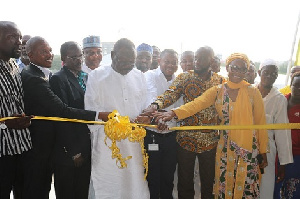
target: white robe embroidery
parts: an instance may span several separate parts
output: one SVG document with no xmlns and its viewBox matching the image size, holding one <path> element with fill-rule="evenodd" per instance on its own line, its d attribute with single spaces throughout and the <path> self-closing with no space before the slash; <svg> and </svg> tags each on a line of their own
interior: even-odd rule
<svg viewBox="0 0 300 199">
<path fill-rule="evenodd" d="M 116 164 L 116 160 L 111 158 L 111 150 L 105 145 L 104 141 L 105 135 L 103 126 L 99 125 L 90 125 L 92 145 L 92 165 L 91 180 L 89 198 L 94 199 L 104 199 L 108 198 L 115 199 L 146 199 L 150 197 L 147 181 L 144 180 L 144 172 L 142 155 L 139 143 L 132 143 L 127 140 L 123 140 L 117 144 L 123 157 L 132 156 L 132 159 L 127 160 L 127 168 L 119 169 Z M 147 90 L 145 77 L 140 71 L 134 69 L 124 76 L 116 72 L 109 66 L 102 66 L 92 71 L 89 75 L 85 97 L 85 108 L 88 110 L 93 110 L 109 112 L 116 110 L 123 116 L 129 116 L 132 120 L 141 113 L 141 111 L 147 107 Z M 107 142 L 110 147 L 111 142 L 108 138 Z"/>
</svg>

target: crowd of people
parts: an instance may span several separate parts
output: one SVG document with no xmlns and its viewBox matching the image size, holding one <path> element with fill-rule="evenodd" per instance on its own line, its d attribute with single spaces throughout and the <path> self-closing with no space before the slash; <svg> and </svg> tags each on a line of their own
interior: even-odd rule
<svg viewBox="0 0 300 199">
<path fill-rule="evenodd" d="M 102 57 L 102 44 L 99 36 L 86 36 L 80 44 L 72 40 L 61 44 L 60 53 L 63 68 L 52 75 L 51 68 L 53 57 L 51 45 L 41 36 L 22 35 L 20 30 L 14 22 L 0 21 L 0 118 L 13 117 L 0 122 L 0 199 L 9 199 L 12 191 L 15 199 L 48 199 L 52 181 L 54 181 L 56 199 L 102 199 L 106 198 L 135 199 L 173 199 L 175 189 L 179 199 L 210 198 L 300 198 L 300 135 L 298 129 L 266 130 L 261 129 L 189 130 L 171 130 L 176 126 L 257 125 L 284 123 L 300 123 L 300 67 L 295 65 L 292 69 L 290 87 L 284 88 L 285 95 L 273 86 L 278 74 L 278 65 L 272 58 L 262 61 L 257 72 L 253 62 L 244 53 L 232 53 L 226 60 L 227 79 L 219 74 L 221 62 L 211 47 L 205 46 L 200 47 L 195 51 L 185 51 L 180 55 L 173 49 L 161 50 L 156 46 L 143 43 L 137 46 L 127 38 L 122 38 L 116 42 L 111 53 L 111 65 L 101 65 Z M 148 155 L 148 174 L 146 180 L 140 144 L 123 139 L 118 145 L 123 157 L 131 157 L 127 162 L 127 168 L 120 169 L 111 155 L 110 147 L 111 141 L 106 138 L 103 125 L 89 125 L 81 123 L 61 122 L 34 119 L 34 116 L 57 117 L 95 121 L 108 121 L 108 115 L 115 109 L 123 116 L 128 116 L 132 122 L 157 125 L 157 128 L 147 127 L 144 145 Z M 195 182 L 195 173 L 200 176 L 200 183 Z M 175 75 L 180 64 L 183 73 Z M 260 75 L 260 82 L 254 83 L 256 75 Z M 174 174 L 179 180 L 174 188 Z M 195 161 L 200 164 L 195 168 Z"/>
</svg>

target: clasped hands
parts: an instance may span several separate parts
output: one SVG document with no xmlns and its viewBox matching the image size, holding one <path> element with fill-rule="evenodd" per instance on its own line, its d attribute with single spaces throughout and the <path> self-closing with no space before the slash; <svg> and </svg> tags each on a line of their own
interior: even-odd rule
<svg viewBox="0 0 300 199">
<path fill-rule="evenodd" d="M 150 104 L 150 106 L 143 110 L 141 114 L 134 120 L 136 123 L 147 124 L 155 124 L 157 125 L 157 129 L 161 131 L 169 129 L 166 123 L 166 122 L 171 120 L 176 114 L 172 111 L 168 111 L 158 110 L 152 106 Z"/>
</svg>

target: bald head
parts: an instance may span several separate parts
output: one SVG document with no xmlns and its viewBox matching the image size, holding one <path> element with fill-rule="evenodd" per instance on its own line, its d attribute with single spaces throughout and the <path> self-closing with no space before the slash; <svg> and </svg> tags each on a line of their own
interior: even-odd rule
<svg viewBox="0 0 300 199">
<path fill-rule="evenodd" d="M 11 30 L 12 29 L 18 29 L 16 24 L 14 22 L 6 21 L 0 21 L 0 37 L 2 40 L 3 34 L 4 34 Z"/>
<path fill-rule="evenodd" d="M 11 58 L 19 58 L 21 54 L 20 46 L 21 44 L 21 40 L 22 36 L 20 31 L 17 26 L 14 22 L 6 21 L 0 21 L 0 59 L 7 61 L 8 60 Z"/>
<path fill-rule="evenodd" d="M 31 62 L 36 65 L 47 68 L 50 68 L 53 60 L 53 56 L 52 49 L 47 41 L 43 38 L 39 36 L 35 36 L 28 40 L 26 44 L 26 51 L 29 57 L 30 61 Z"/>
<path fill-rule="evenodd" d="M 30 38 L 26 43 L 26 50 L 27 54 L 28 54 L 33 51 L 35 50 L 35 48 L 39 45 L 37 44 L 44 43 L 48 43 L 45 39 L 39 36 L 37 36 Z"/>
<path fill-rule="evenodd" d="M 213 59 L 214 59 L 214 52 L 212 48 L 208 46 L 202 46 L 204 47 L 200 47 L 195 53 L 195 72 L 198 73 L 204 73 L 208 72 L 209 69 Z"/>
<path fill-rule="evenodd" d="M 291 76 L 295 73 L 300 71 L 300 66 L 293 66 L 291 69 L 291 71 L 290 76 Z"/>
</svg>

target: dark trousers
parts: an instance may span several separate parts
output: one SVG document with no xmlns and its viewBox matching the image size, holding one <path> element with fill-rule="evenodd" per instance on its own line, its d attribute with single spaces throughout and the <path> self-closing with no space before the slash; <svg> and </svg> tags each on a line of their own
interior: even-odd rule
<svg viewBox="0 0 300 199">
<path fill-rule="evenodd" d="M 176 169 L 177 159 L 176 155 L 177 151 L 176 132 L 172 132 L 165 135 L 161 135 L 147 129 L 147 134 L 144 139 L 145 147 L 149 156 L 148 165 L 149 171 L 148 169 L 148 174 L 147 179 L 150 192 L 150 199 L 172 199 L 172 193 L 174 185 L 173 183 L 174 179 L 174 173 Z M 148 146 L 154 143 L 159 145 L 159 151 L 153 151 L 149 150 Z"/>
<path fill-rule="evenodd" d="M 22 158 L 23 154 L 19 155 L 7 156 L 0 157 L 0 199 L 10 199 L 10 194 L 13 189 L 14 193 L 15 198 L 21 198 L 22 186 Z"/>
<path fill-rule="evenodd" d="M 192 152 L 186 150 L 181 147 L 178 147 L 177 155 L 178 161 L 178 199 L 194 199 L 194 193 L 195 195 L 194 186 L 194 174 L 195 160 L 197 156 L 199 163 L 199 170 L 201 186 L 201 198 L 208 199 L 213 198 L 213 186 L 215 174 L 215 164 L 216 148 L 211 150 L 200 153 L 196 153 Z"/>
<path fill-rule="evenodd" d="M 54 182 L 56 197 L 56 199 L 87 199 L 88 197 L 89 185 L 90 182 L 91 166 L 90 160 L 86 162 L 80 167 L 71 166 L 67 165 L 61 165 L 57 164 L 55 165 L 54 176 Z"/>
<path fill-rule="evenodd" d="M 24 166 L 24 177 L 23 198 L 26 199 L 49 199 L 49 193 L 51 189 L 52 176 L 53 172 L 53 164 L 52 157 L 42 157 L 38 156 L 31 151 L 24 156 L 23 164 Z"/>
</svg>

